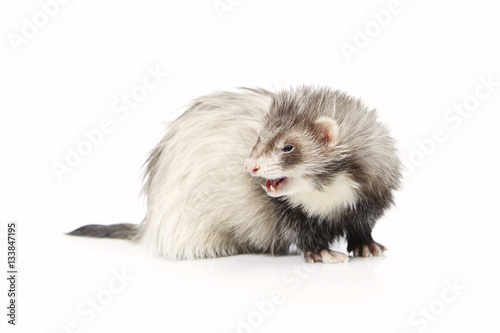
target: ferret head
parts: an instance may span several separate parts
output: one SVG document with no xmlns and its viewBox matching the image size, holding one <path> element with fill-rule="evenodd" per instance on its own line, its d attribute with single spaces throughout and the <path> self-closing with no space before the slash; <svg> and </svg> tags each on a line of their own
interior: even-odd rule
<svg viewBox="0 0 500 333">
<path fill-rule="evenodd" d="M 245 164 L 245 168 L 251 175 L 262 179 L 262 186 L 270 197 L 290 196 L 301 191 L 321 190 L 322 186 L 329 185 L 335 173 L 335 161 L 339 156 L 338 146 L 339 128 L 336 121 L 331 117 L 334 105 L 322 94 L 305 95 L 304 91 L 283 93 L 274 98 L 270 110 L 265 118 L 256 143 L 250 155 Z"/>
</svg>

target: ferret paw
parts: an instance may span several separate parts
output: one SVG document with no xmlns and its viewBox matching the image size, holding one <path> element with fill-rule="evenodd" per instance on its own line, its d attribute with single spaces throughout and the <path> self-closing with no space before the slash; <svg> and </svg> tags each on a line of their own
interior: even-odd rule
<svg viewBox="0 0 500 333">
<path fill-rule="evenodd" d="M 358 247 L 354 248 L 353 253 L 354 257 L 369 257 L 370 255 L 375 256 L 380 256 L 384 253 L 383 252 L 387 251 L 387 248 L 379 243 L 374 242 L 367 244 L 361 245 Z"/>
<path fill-rule="evenodd" d="M 347 262 L 349 258 L 348 256 L 342 253 L 334 251 L 328 250 L 323 250 L 318 253 L 319 254 L 314 253 L 311 251 L 306 251 L 305 256 L 306 262 L 310 263 L 314 263 L 321 262 L 327 264 Z"/>
</svg>

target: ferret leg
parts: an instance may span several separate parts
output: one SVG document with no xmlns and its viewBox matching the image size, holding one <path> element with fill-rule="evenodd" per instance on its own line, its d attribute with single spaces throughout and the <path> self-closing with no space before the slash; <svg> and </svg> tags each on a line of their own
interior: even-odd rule
<svg viewBox="0 0 500 333">
<path fill-rule="evenodd" d="M 337 263 L 347 262 L 348 260 L 348 256 L 342 253 L 334 251 L 328 250 L 323 250 L 318 253 L 319 254 L 314 253 L 311 251 L 307 251 L 305 252 L 305 256 L 306 262 L 311 263 L 315 263 L 320 262 L 328 264 Z"/>
<path fill-rule="evenodd" d="M 360 257 L 381 256 L 387 249 L 386 247 L 374 241 L 371 235 L 371 233 L 374 223 L 365 225 L 360 224 L 354 224 L 351 226 L 357 226 L 357 228 L 351 228 L 347 229 L 346 233 L 348 246 L 347 247 L 347 252 L 352 253 L 354 257 Z"/>
</svg>

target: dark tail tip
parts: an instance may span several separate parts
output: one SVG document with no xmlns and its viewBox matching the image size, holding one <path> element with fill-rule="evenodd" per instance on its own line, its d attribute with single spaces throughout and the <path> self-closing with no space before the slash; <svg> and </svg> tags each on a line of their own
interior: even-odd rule
<svg viewBox="0 0 500 333">
<path fill-rule="evenodd" d="M 104 225 L 86 225 L 76 229 L 66 234 L 68 235 L 101 238 L 129 239 L 134 239 L 137 234 L 138 226 L 134 224 L 126 223 L 120 223 L 122 224 Z"/>
</svg>

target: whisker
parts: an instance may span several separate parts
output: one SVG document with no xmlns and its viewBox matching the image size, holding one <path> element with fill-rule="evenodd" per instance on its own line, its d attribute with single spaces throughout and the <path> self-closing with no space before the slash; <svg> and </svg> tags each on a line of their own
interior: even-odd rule
<svg viewBox="0 0 500 333">
<path fill-rule="evenodd" d="M 248 156 L 242 155 L 236 153 L 233 153 L 229 155 L 234 155 L 245 158 L 245 159 L 249 157 Z"/>
<path fill-rule="evenodd" d="M 251 151 L 247 145 L 244 139 L 243 138 L 243 137 L 240 130 L 238 129 L 239 134 L 243 144 L 249 152 L 250 153 Z"/>
</svg>

